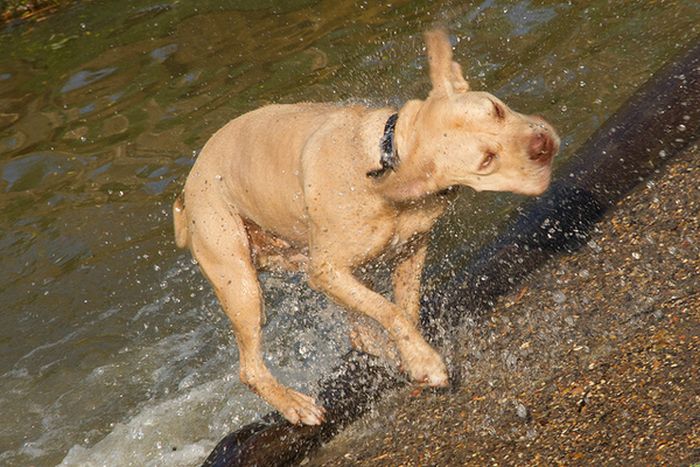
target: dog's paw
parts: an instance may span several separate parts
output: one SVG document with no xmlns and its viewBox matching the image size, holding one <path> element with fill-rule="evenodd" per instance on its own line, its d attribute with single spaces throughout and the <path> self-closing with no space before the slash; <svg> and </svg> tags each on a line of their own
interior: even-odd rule
<svg viewBox="0 0 700 467">
<path fill-rule="evenodd" d="M 277 408 L 288 421 L 293 424 L 316 425 L 321 425 L 325 420 L 325 410 L 317 404 L 314 399 L 306 395 L 285 387 L 285 395 L 284 400 L 280 400 Z"/>
<path fill-rule="evenodd" d="M 402 362 L 405 370 L 413 381 L 424 383 L 432 387 L 445 387 L 449 385 L 449 381 L 447 369 L 440 355 L 426 343 L 422 341 L 409 356 L 402 352 Z"/>
<path fill-rule="evenodd" d="M 319 425 L 325 421 L 325 410 L 320 406 L 316 404 L 315 400 L 311 397 L 291 389 L 277 382 L 271 374 L 264 368 L 262 375 L 246 373 L 241 372 L 241 380 L 247 383 L 250 388 L 269 404 L 277 410 L 292 424 Z"/>
</svg>

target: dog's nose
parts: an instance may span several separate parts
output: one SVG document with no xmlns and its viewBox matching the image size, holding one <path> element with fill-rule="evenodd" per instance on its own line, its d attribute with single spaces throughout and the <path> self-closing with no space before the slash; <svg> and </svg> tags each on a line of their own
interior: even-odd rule
<svg viewBox="0 0 700 467">
<path fill-rule="evenodd" d="M 545 131 L 536 131 L 530 142 L 529 149 L 529 159 L 544 163 L 548 163 L 553 157 L 556 151 L 556 144 L 553 138 Z"/>
</svg>

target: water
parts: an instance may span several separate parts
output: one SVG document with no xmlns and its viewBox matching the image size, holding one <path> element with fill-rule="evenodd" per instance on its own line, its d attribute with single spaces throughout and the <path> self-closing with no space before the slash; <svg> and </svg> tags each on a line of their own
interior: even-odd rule
<svg viewBox="0 0 700 467">
<path fill-rule="evenodd" d="M 562 161 L 660 65 L 698 35 L 700 10 L 695 2 L 484 2 L 431 1 L 360 2 L 339 1 L 231 2 L 183 1 L 167 3 L 107 0 L 74 5 L 38 23 L 10 24 L 0 31 L 0 305 L 0 463 L 7 465 L 97 464 L 112 465 L 196 465 L 221 436 L 269 410 L 237 381 L 237 354 L 229 328 L 210 289 L 187 253 L 173 247 L 169 209 L 199 149 L 214 130 L 243 112 L 271 102 L 362 100 L 377 105 L 397 105 L 409 98 L 424 96 L 429 87 L 420 32 L 437 20 L 449 25 L 458 43 L 456 53 L 475 89 L 489 89 L 519 111 L 544 114 L 563 135 Z M 273 371 L 287 384 L 313 392 L 313 382 L 347 350 L 343 312 L 304 286 L 301 276 L 263 276 L 267 300 L 266 354 Z M 437 230 L 432 258 L 457 241 L 483 242 L 522 198 L 509 195 L 465 193 Z"/>
</svg>

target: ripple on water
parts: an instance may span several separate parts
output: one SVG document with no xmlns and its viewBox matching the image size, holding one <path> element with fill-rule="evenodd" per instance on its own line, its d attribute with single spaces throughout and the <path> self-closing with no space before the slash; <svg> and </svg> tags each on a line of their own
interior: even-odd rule
<svg viewBox="0 0 700 467">
<path fill-rule="evenodd" d="M 114 73 L 118 69 L 115 67 L 108 67 L 96 71 L 82 70 L 71 76 L 61 89 L 60 92 L 64 94 L 86 86 L 102 79 Z"/>
<path fill-rule="evenodd" d="M 162 63 L 166 60 L 173 54 L 177 51 L 178 47 L 177 44 L 169 44 L 162 47 L 160 47 L 151 51 L 150 55 L 157 63 Z"/>
<path fill-rule="evenodd" d="M 2 166 L 2 179 L 6 184 L 4 192 L 15 192 L 33 189 L 45 185 L 49 178 L 53 177 L 52 182 L 64 179 L 82 166 L 78 159 L 63 153 L 45 151 L 30 154 L 10 160 Z"/>
</svg>

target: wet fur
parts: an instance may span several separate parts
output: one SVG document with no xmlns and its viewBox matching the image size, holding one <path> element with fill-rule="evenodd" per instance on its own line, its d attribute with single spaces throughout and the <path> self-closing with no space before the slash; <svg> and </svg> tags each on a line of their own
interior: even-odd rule
<svg viewBox="0 0 700 467">
<path fill-rule="evenodd" d="M 385 331 L 358 324 L 350 339 L 357 348 L 399 359 L 402 367 L 413 380 L 433 386 L 448 385 L 447 371 L 441 356 L 424 340 L 418 328 L 420 280 L 427 249 L 427 234 L 447 206 L 449 198 L 441 195 L 449 187 L 462 184 L 477 190 L 511 191 L 531 195 L 542 193 L 549 185 L 552 159 L 560 144 L 555 132 L 542 118 L 515 113 L 492 94 L 471 91 L 458 63 L 452 61 L 452 48 L 443 29 L 425 33 L 432 86 L 428 99 L 408 101 L 399 111 L 393 139 L 401 159 L 398 165 L 377 178 L 366 175 L 380 169 L 380 144 L 387 119 L 397 110 L 326 104 L 272 105 L 244 114 L 220 129 L 204 146 L 173 209 L 176 242 L 179 247 L 188 247 L 211 283 L 225 313 L 229 316 L 240 352 L 240 379 L 293 423 L 320 424 L 325 413 L 312 398 L 281 385 L 265 366 L 261 349 L 263 299 L 255 270 L 268 266 L 307 270 L 310 285 L 331 297 L 353 315 L 368 317 Z M 370 261 L 390 256 L 397 258 L 392 278 L 394 297 L 393 303 L 369 288 L 353 275 L 356 269 Z M 386 346 L 383 335 L 389 335 L 392 345 Z"/>
</svg>

